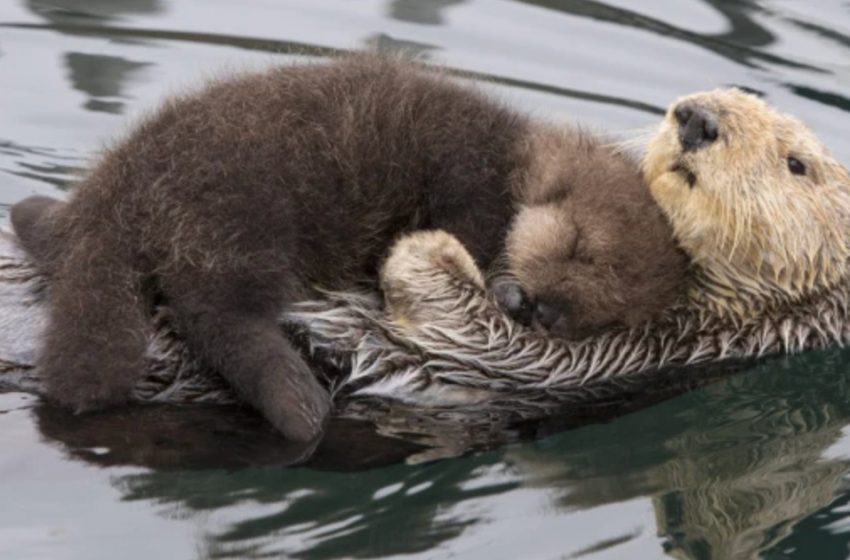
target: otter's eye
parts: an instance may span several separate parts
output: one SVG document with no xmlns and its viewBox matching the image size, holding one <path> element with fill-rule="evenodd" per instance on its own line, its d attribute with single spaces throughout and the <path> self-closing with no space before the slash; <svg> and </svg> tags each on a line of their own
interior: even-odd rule
<svg viewBox="0 0 850 560">
<path fill-rule="evenodd" d="M 788 167 L 791 173 L 795 175 L 806 175 L 806 168 L 805 164 L 796 158 L 789 156 L 787 159 Z"/>
</svg>

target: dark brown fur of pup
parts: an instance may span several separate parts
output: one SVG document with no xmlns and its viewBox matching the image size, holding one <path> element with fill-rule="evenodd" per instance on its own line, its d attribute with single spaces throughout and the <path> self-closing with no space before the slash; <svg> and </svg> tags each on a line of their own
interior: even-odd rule
<svg viewBox="0 0 850 560">
<path fill-rule="evenodd" d="M 142 363 L 147 325 L 145 287 L 153 284 L 170 305 L 190 346 L 233 385 L 237 392 L 290 438 L 308 440 L 319 434 L 331 403 L 309 368 L 275 324 L 280 311 L 294 301 L 316 296 L 315 287 L 342 289 L 375 284 L 378 268 L 394 238 L 417 229 L 443 229 L 456 236 L 485 271 L 501 261 L 507 238 L 513 239 L 508 263 L 531 293 L 567 303 L 586 290 L 594 304 L 573 305 L 584 327 L 617 319 L 625 300 L 634 308 L 627 320 L 650 316 L 675 299 L 684 269 L 663 218 L 640 186 L 635 163 L 576 136 L 573 144 L 546 140 L 540 128 L 468 87 L 408 63 L 371 56 L 353 56 L 328 64 L 289 66 L 220 81 L 199 92 L 172 99 L 103 156 L 61 211 L 42 201 L 26 201 L 13 211 L 13 222 L 25 246 L 38 257 L 54 258 L 42 229 L 49 220 L 63 246 L 50 270 L 53 276 L 49 322 L 40 366 L 51 399 L 80 411 L 126 402 Z M 554 209 L 555 229 L 526 225 L 521 217 L 525 207 Z M 619 282 L 599 280 L 628 271 Z M 664 288 L 645 301 L 643 289 L 655 294 L 657 282 Z M 601 188 L 597 195 L 579 194 Z"/>
</svg>

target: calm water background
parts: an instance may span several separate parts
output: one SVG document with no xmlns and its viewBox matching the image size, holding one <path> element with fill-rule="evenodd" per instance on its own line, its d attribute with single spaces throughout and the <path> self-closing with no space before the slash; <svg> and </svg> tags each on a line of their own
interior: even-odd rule
<svg viewBox="0 0 850 560">
<path fill-rule="evenodd" d="M 847 558 L 850 541 L 850 352 L 828 351 L 782 360 L 605 424 L 591 425 L 534 442 L 424 465 L 395 465 L 355 473 L 311 469 L 171 470 L 94 466 L 107 449 L 77 449 L 46 434 L 36 399 L 20 394 L 0 394 L 0 558 L 98 559 L 173 558 L 580 558 Z M 548 1 L 462 0 L 0 0 L 0 202 L 3 216 L 14 201 L 33 193 L 63 196 L 92 155 L 161 97 L 223 72 L 326 55 L 335 51 L 371 46 L 401 50 L 488 78 L 493 93 L 542 118 L 577 121 L 604 130 L 631 131 L 655 124 L 663 107 L 678 95 L 717 86 L 738 85 L 763 93 L 771 102 L 807 120 L 844 163 L 850 163 L 850 2 L 761 0 Z"/>
</svg>

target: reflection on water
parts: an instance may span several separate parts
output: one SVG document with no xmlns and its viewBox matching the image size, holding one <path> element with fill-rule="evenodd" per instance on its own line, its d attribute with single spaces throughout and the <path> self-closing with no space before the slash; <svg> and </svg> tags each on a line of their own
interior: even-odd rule
<svg viewBox="0 0 850 560">
<path fill-rule="evenodd" d="M 120 57 L 107 56 L 73 52 L 67 54 L 65 60 L 70 73 L 70 80 L 73 87 L 88 94 L 90 98 L 85 105 L 85 109 L 110 113 L 122 113 L 123 104 L 115 99 L 121 97 L 122 91 L 122 82 L 126 82 L 132 75 L 150 64 L 130 61 Z"/>
<path fill-rule="evenodd" d="M 0 395 L 0 489 L 8 507 L 0 509 L 0 556 L 113 558 L 104 534 L 121 542 L 122 557 L 345 557 L 604 558 L 845 558 L 850 544 L 849 487 L 850 353 L 832 351 L 780 361 L 648 407 L 668 395 L 655 386 L 629 397 L 632 406 L 577 408 L 551 424 L 519 427 L 485 422 L 473 427 L 448 420 L 439 434 L 396 409 L 384 418 L 397 424 L 377 434 L 369 424 L 340 422 L 309 462 L 299 467 L 309 450 L 288 446 L 245 411 L 157 409 L 130 410 L 85 420 L 35 405 L 20 395 Z M 0 106 L 1 208 L 30 193 L 60 194 L 108 138 L 121 134 L 129 118 L 152 106 L 162 96 L 219 71 L 322 56 L 364 46 L 403 52 L 454 67 L 501 98 L 542 118 L 570 119 L 615 132 L 651 127 L 672 98 L 698 89 L 731 84 L 746 86 L 811 123 L 841 160 L 850 161 L 847 84 L 850 75 L 850 9 L 843 0 L 822 0 L 815 9 L 777 0 L 707 0 L 635 2 L 624 0 L 466 0 L 349 2 L 345 0 L 268 2 L 264 0 L 11 0 L 0 4 Z M 592 420 L 595 424 L 541 439 L 433 463 L 405 464 L 404 460 L 443 457 L 529 437 L 540 437 Z M 429 438 L 415 442 L 410 433 L 430 430 Z"/>
<path fill-rule="evenodd" d="M 735 45 L 756 48 L 768 46 L 776 40 L 775 36 L 765 27 L 757 22 L 756 17 L 770 10 L 762 4 L 753 0 L 741 0 L 733 2 L 726 0 L 705 0 L 708 4 L 726 17 L 730 26 L 729 30 L 715 37 L 720 40 Z"/>
<path fill-rule="evenodd" d="M 464 0 L 432 0 L 425 2 L 414 0 L 392 0 L 389 4 L 388 13 L 389 17 L 403 21 L 427 25 L 441 25 L 444 21 L 443 12 L 447 8 L 463 3 Z"/>
<path fill-rule="evenodd" d="M 381 455 L 392 463 L 411 451 L 400 439 L 365 449 L 368 434 L 363 426 L 347 426 L 332 434 L 328 448 L 304 467 L 284 471 L 272 467 L 248 469 L 237 474 L 219 470 L 185 471 L 163 470 L 115 476 L 110 480 L 124 500 L 156 503 L 163 515 L 199 519 L 203 550 L 220 557 L 287 554 L 300 558 L 373 557 L 427 553 L 463 537 L 465 532 L 498 536 L 500 518 L 513 519 L 510 507 L 535 518 L 555 518 L 568 533 L 572 517 L 646 497 L 651 500 L 653 526 L 649 529 L 660 537 L 657 547 L 676 559 L 794 557 L 845 558 L 848 542 L 845 531 L 835 530 L 846 518 L 845 476 L 850 468 L 850 441 L 841 432 L 850 421 L 850 385 L 843 369 L 850 352 L 832 351 L 774 363 L 612 422 L 561 434 L 545 441 L 422 466 L 399 465 L 377 469 L 367 461 Z M 59 436 L 77 459 L 110 465 L 109 452 L 93 453 L 92 441 L 66 427 L 68 419 L 41 412 L 40 419 L 45 436 Z M 197 439 L 194 446 L 213 448 L 216 439 L 221 453 L 249 453 L 233 444 L 224 427 L 208 419 L 201 422 L 210 427 L 209 443 Z M 642 531 L 627 530 L 591 544 L 594 551 L 622 552 L 622 547 L 638 542 Z M 533 548 L 537 535 L 521 535 L 522 545 Z M 393 459 L 386 453 L 394 444 L 400 454 Z M 576 545 L 573 552 L 592 552 Z M 129 427 L 139 418 L 126 418 Z M 164 424 L 181 421 L 171 416 Z"/>
<path fill-rule="evenodd" d="M 850 389 L 841 363 L 849 354 L 837 352 L 822 359 L 811 357 L 803 363 L 772 365 L 656 408 L 651 415 L 638 415 L 634 422 L 624 423 L 616 441 L 630 441 L 628 448 L 609 444 L 566 450 L 554 464 L 540 464 L 539 454 L 522 461 L 533 470 L 545 470 L 547 481 L 579 479 L 581 483 L 568 482 L 560 501 L 563 506 L 593 507 L 612 501 L 624 501 L 647 493 L 652 494 L 659 534 L 664 536 L 664 549 L 676 558 L 756 558 L 766 551 L 785 548 L 795 522 L 826 507 L 845 489 L 844 476 L 850 466 L 850 456 L 822 459 L 825 451 L 842 439 L 842 429 L 850 420 Z M 846 553 L 847 537 L 841 537 Z"/>
<path fill-rule="evenodd" d="M 742 65 L 755 66 L 765 62 L 785 66 L 804 68 L 812 71 L 816 68 L 804 64 L 769 54 L 757 49 L 771 45 L 775 39 L 771 33 L 756 21 L 755 16 L 764 12 L 763 3 L 753 0 L 736 1 L 720 0 L 705 0 L 706 3 L 725 17 L 729 25 L 729 30 L 719 35 L 709 35 L 697 33 L 669 24 L 662 20 L 646 16 L 631 10 L 613 7 L 601 2 L 582 0 L 520 0 L 571 14 L 632 27 L 699 46 Z"/>
<path fill-rule="evenodd" d="M 119 19 L 132 14 L 152 14 L 162 11 L 164 7 L 162 0 L 86 0 L 82 2 L 78 0 L 27 0 L 26 4 L 29 10 L 52 21 L 56 22 L 81 18 L 89 18 L 106 20 Z"/>
<path fill-rule="evenodd" d="M 246 517 L 225 527 L 210 526 L 202 547 L 223 557 L 239 558 L 250 554 L 271 556 L 286 553 L 295 558 L 379 557 L 400 554 L 424 553 L 458 537 L 477 521 L 473 518 L 465 519 L 444 512 L 445 504 L 460 504 L 509 491 L 516 483 L 489 486 L 481 489 L 466 488 L 469 480 L 475 478 L 476 465 L 464 461 L 453 466 L 432 470 L 391 469 L 361 473 L 355 478 L 324 473 L 320 476 L 306 471 L 256 471 L 246 476 L 234 477 L 223 472 L 204 473 L 187 480 L 184 475 L 165 473 L 128 476 L 115 481 L 127 500 L 155 500 L 175 514 L 206 511 L 209 518 L 222 509 L 247 501 L 263 506 L 259 515 Z M 293 545 L 299 541 L 309 545 L 302 550 Z"/>
<path fill-rule="evenodd" d="M 624 420 L 612 427 L 594 428 L 560 438 L 558 454 L 527 448 L 512 453 L 518 464 L 533 473 L 534 484 L 563 488 L 554 500 L 562 508 L 589 508 L 651 494 L 659 535 L 663 536 L 664 551 L 677 558 L 759 558 L 763 553 L 796 550 L 804 557 L 846 558 L 848 538 L 841 534 L 833 535 L 831 544 L 815 555 L 812 547 L 794 547 L 796 521 L 841 506 L 832 502 L 848 487 L 844 479 L 850 465 L 850 454 L 826 459 L 823 454 L 838 441 L 847 452 L 842 430 L 850 420 L 850 387 L 841 366 L 848 353 L 836 353 L 768 366 Z M 829 556 L 827 550 L 837 550 L 836 539 L 842 543 L 842 554 Z M 596 437 L 608 431 L 604 440 Z M 812 523 L 823 528 L 827 523 Z"/>
</svg>

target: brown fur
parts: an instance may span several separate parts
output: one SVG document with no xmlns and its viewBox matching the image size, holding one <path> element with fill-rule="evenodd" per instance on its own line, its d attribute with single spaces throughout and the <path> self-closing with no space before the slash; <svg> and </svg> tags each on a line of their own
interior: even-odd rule
<svg viewBox="0 0 850 560">
<path fill-rule="evenodd" d="M 295 301 L 315 295 L 315 287 L 338 289 L 375 285 L 378 268 L 394 238 L 417 229 L 441 229 L 457 237 L 484 271 L 499 268 L 510 229 L 507 265 L 529 293 L 569 305 L 581 330 L 619 320 L 632 322 L 649 317 L 674 299 L 684 271 L 665 222 L 638 180 L 635 164 L 574 131 L 553 133 L 445 77 L 409 64 L 371 56 L 354 56 L 330 64 L 289 66 L 217 82 L 199 92 L 171 100 L 102 157 L 62 211 L 42 201 L 24 201 L 11 216 L 21 239 L 34 255 L 50 255 L 42 229 L 49 221 L 64 250 L 49 268 L 54 277 L 45 348 L 39 364 L 51 399 L 80 411 L 125 402 L 143 363 L 148 287 L 167 299 L 190 346 L 233 385 L 237 392 L 289 437 L 308 440 L 320 432 L 330 401 L 305 362 L 274 324 L 277 313 Z M 555 217 L 553 229 L 543 229 L 523 217 L 540 211 Z M 39 219 L 39 211 L 51 213 L 51 221 Z"/>
<path fill-rule="evenodd" d="M 683 289 L 686 260 L 671 241 L 671 231 L 661 211 L 648 194 L 636 163 L 628 157 L 600 144 L 598 139 L 584 133 L 562 128 L 539 127 L 526 138 L 529 164 L 524 166 L 520 182 L 524 187 L 523 201 L 507 238 L 508 266 L 525 290 L 536 300 L 562 302 L 570 311 L 550 328 L 553 333 L 569 339 L 577 339 L 616 325 L 635 327 L 676 301 Z"/>
</svg>

